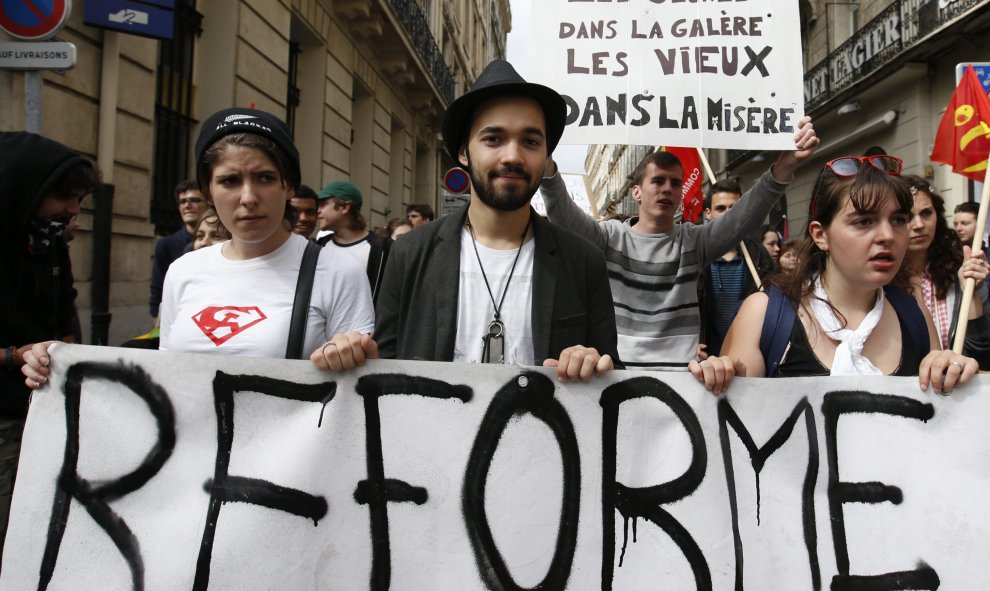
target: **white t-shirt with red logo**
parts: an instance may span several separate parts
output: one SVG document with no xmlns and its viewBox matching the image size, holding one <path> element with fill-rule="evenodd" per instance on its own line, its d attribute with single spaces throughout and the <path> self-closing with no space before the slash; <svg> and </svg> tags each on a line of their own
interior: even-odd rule
<svg viewBox="0 0 990 591">
<path fill-rule="evenodd" d="M 293 234 L 281 247 L 266 255 L 248 260 L 229 260 L 221 252 L 226 242 L 185 254 L 171 265 L 164 281 L 162 305 L 160 350 L 181 352 L 214 353 L 251 357 L 283 358 L 285 353 L 297 280 L 302 258 L 307 242 L 303 237 Z M 336 249 L 321 249 L 315 274 L 303 351 L 307 356 L 335 334 L 353 331 L 371 333 L 374 329 L 374 311 L 370 288 L 364 269 L 349 255 Z"/>
</svg>

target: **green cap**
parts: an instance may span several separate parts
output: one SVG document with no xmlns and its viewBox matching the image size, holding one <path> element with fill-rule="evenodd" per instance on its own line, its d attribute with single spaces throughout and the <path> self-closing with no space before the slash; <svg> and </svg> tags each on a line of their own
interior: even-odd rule
<svg viewBox="0 0 990 591">
<path fill-rule="evenodd" d="M 362 195 L 355 185 L 347 181 L 336 181 L 326 185 L 319 193 L 317 198 L 321 201 L 328 198 L 333 197 L 351 204 L 357 209 L 360 209 L 363 203 Z"/>
</svg>

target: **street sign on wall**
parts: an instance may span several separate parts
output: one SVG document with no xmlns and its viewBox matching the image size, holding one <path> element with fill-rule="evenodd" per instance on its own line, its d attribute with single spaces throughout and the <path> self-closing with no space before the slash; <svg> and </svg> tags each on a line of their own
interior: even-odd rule
<svg viewBox="0 0 990 591">
<path fill-rule="evenodd" d="M 967 66 L 972 66 L 983 88 L 986 92 L 990 93 L 990 62 L 972 62 L 970 63 L 960 63 L 956 65 L 956 85 L 958 85 Z"/>
<path fill-rule="evenodd" d="M 64 25 L 71 11 L 71 0 L 0 0 L 0 29 L 18 39 L 29 41 L 43 40 L 55 35 Z"/>
<path fill-rule="evenodd" d="M 444 185 L 449 192 L 456 194 L 466 193 L 470 187 L 470 177 L 465 169 L 458 167 L 454 167 L 447 171 L 444 177 Z"/>
<path fill-rule="evenodd" d="M 159 39 L 172 39 L 174 28 L 174 13 L 169 9 L 174 8 L 174 1 L 164 0 L 141 2 L 125 0 L 86 0 L 84 11 L 84 24 L 99 28 L 115 30 L 123 33 Z"/>
<path fill-rule="evenodd" d="M 73 68 L 76 63 L 76 48 L 74 44 L 66 42 L 5 42 L 0 44 L 0 69 L 33 70 L 64 70 Z"/>
</svg>

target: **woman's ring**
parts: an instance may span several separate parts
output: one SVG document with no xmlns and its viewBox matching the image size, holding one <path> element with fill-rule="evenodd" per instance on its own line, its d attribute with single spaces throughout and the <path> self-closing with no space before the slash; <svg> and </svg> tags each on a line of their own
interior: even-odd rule
<svg viewBox="0 0 990 591">
<path fill-rule="evenodd" d="M 960 368 L 961 369 L 962 368 L 962 364 L 957 360 L 954 360 L 950 362 L 950 365 L 954 365 Z"/>
</svg>

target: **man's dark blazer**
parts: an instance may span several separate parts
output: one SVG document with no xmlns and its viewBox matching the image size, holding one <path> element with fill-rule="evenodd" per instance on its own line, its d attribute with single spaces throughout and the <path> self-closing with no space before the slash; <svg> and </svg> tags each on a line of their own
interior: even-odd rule
<svg viewBox="0 0 990 591">
<path fill-rule="evenodd" d="M 393 245 L 377 304 L 375 337 L 381 358 L 452 361 L 456 339 L 461 235 L 468 206 L 421 227 L 405 235 Z M 531 209 L 535 241 L 532 302 L 533 340 L 536 365 L 548 358 L 557 359 L 563 349 L 576 345 L 594 347 L 601 354 L 610 354 L 618 367 L 616 328 L 613 305 L 604 256 L 601 250 L 577 234 L 548 222 Z"/>
</svg>

